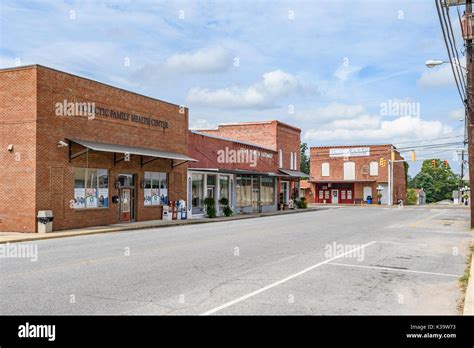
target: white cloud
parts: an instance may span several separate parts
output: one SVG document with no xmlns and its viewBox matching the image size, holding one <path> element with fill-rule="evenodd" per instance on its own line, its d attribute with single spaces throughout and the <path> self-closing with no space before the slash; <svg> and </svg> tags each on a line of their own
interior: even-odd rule
<svg viewBox="0 0 474 348">
<path fill-rule="evenodd" d="M 334 76 L 338 79 L 342 81 L 346 81 L 347 80 L 354 74 L 358 72 L 362 68 L 358 67 L 354 67 L 349 65 L 342 65 L 335 71 Z"/>
<path fill-rule="evenodd" d="M 357 104 L 351 104 L 331 103 L 324 107 L 309 109 L 301 111 L 297 111 L 294 117 L 296 120 L 305 121 L 317 121 L 315 122 L 327 121 L 352 118 L 359 116 L 364 112 L 364 106 Z"/>
<path fill-rule="evenodd" d="M 363 115 L 352 119 L 344 120 L 336 120 L 330 123 L 327 127 L 338 129 L 338 128 L 353 129 L 359 129 L 376 128 L 380 126 L 381 119 L 377 117 L 367 115 Z"/>
<path fill-rule="evenodd" d="M 263 74 L 262 80 L 247 87 L 235 86 L 212 90 L 205 88 L 196 87 L 189 90 L 186 98 L 186 102 L 193 105 L 210 106 L 220 108 L 268 108 L 273 107 L 276 100 L 277 99 L 305 89 L 304 84 L 295 76 L 280 70 L 277 70 Z"/>
<path fill-rule="evenodd" d="M 360 142 L 368 143 L 379 142 L 398 142 L 405 139 L 410 140 L 433 138 L 439 137 L 452 132 L 451 128 L 443 124 L 439 121 L 426 121 L 418 117 L 408 116 L 404 116 L 391 120 L 376 122 L 377 117 L 365 117 L 361 120 L 365 122 L 365 127 L 354 128 L 354 123 L 350 121 L 338 124 L 339 128 L 328 126 L 321 128 L 307 130 L 303 137 L 306 140 L 312 140 L 319 143 L 332 141 L 357 143 Z"/>
<path fill-rule="evenodd" d="M 438 87 L 442 86 L 453 85 L 455 82 L 453 75 L 451 66 L 449 64 L 445 64 L 445 65 L 433 68 L 424 72 L 420 78 L 417 82 L 419 86 L 424 87 Z"/>
<path fill-rule="evenodd" d="M 205 119 L 200 118 L 195 120 L 190 120 L 190 126 L 189 128 L 193 130 L 206 129 L 212 129 L 217 128 L 216 124 L 214 124 Z"/>
<path fill-rule="evenodd" d="M 208 47 L 189 53 L 181 53 L 170 56 L 163 65 L 163 69 L 170 72 L 187 73 L 193 74 L 198 73 L 216 73 L 225 71 L 231 67 L 233 58 L 230 51 L 222 47 Z"/>
<path fill-rule="evenodd" d="M 449 113 L 449 117 L 454 120 L 464 120 L 465 114 L 465 108 L 462 108 L 454 110 Z"/>
</svg>

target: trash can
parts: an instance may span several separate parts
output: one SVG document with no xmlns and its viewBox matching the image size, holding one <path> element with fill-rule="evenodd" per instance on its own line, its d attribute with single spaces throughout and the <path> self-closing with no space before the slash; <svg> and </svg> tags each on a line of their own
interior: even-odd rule
<svg viewBox="0 0 474 348">
<path fill-rule="evenodd" d="M 53 228 L 53 212 L 50 210 L 44 210 L 42 211 L 38 211 L 37 218 L 38 233 L 48 233 L 52 232 Z"/>
<path fill-rule="evenodd" d="M 367 204 L 372 204 L 372 197 L 371 196 L 367 196 Z"/>
</svg>

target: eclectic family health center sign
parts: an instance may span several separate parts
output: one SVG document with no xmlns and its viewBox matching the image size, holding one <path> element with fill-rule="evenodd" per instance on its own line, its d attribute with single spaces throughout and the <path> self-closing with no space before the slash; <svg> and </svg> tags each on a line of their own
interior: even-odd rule
<svg viewBox="0 0 474 348">
<path fill-rule="evenodd" d="M 361 147 L 357 148 L 334 148 L 329 150 L 329 156 L 332 157 L 355 157 L 366 156 L 370 156 L 370 148 L 368 147 Z"/>
</svg>

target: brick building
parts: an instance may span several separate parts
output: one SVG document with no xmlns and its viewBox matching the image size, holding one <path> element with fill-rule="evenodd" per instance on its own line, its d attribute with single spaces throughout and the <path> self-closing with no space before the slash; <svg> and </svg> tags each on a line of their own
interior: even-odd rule
<svg viewBox="0 0 474 348">
<path fill-rule="evenodd" d="M 188 167 L 188 202 L 192 202 L 187 213 L 192 216 L 205 216 L 203 198 L 210 197 L 214 198 L 218 214 L 222 215 L 223 208 L 218 202 L 223 197 L 228 198 L 230 206 L 235 214 L 272 211 L 277 210 L 277 192 L 276 187 L 278 172 L 275 162 L 277 151 L 250 143 L 216 136 L 195 131 L 190 131 L 188 138 L 188 155 L 199 160 L 198 162 L 190 163 Z"/>
<path fill-rule="evenodd" d="M 306 199 L 311 203 L 349 204 L 367 202 L 367 197 L 371 196 L 374 203 L 377 203 L 377 193 L 381 194 L 380 200 L 382 204 L 388 204 L 390 194 L 389 181 L 389 173 L 390 161 L 393 150 L 396 162 L 393 163 L 392 202 L 396 203 L 399 199 L 405 200 L 406 194 L 406 177 L 403 159 L 393 145 L 385 145 L 324 146 L 310 148 L 310 170 L 311 178 L 304 186 Z M 381 159 L 383 164 L 385 159 L 387 165 L 381 165 Z"/>
<path fill-rule="evenodd" d="M 160 219 L 162 215 L 162 206 L 170 200 L 186 199 L 187 162 L 194 160 L 187 155 L 188 110 L 179 106 L 39 65 L 0 70 L 0 174 L 2 181 L 0 188 L 0 231 L 36 232 L 37 228 L 36 216 L 39 210 L 52 210 L 54 217 L 54 230 L 145 220 Z"/>
<path fill-rule="evenodd" d="M 278 209 L 282 206 L 286 206 L 291 199 L 299 196 L 299 186 L 300 178 L 307 175 L 300 172 L 300 129 L 279 121 L 269 121 L 220 124 L 217 129 L 203 130 L 194 133 L 193 140 L 190 145 L 194 144 L 189 153 L 191 157 L 195 156 L 200 162 L 189 166 L 195 168 L 212 168 L 231 173 L 235 175 L 235 207 L 237 212 L 245 213 L 246 212 L 269 211 Z M 235 164 L 231 165 L 220 163 L 216 160 L 217 150 L 227 146 L 230 148 L 259 153 L 265 156 L 259 158 L 255 167 L 251 167 L 247 164 Z M 277 199 L 273 200 L 266 196 L 262 201 L 263 181 L 269 188 L 274 180 L 276 185 L 275 192 Z M 211 159 L 207 159 L 205 154 L 215 156 Z"/>
</svg>

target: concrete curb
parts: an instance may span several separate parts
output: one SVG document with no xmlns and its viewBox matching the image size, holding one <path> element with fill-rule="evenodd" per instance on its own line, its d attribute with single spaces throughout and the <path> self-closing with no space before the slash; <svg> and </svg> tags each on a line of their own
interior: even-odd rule
<svg viewBox="0 0 474 348">
<path fill-rule="evenodd" d="M 280 216 L 293 214 L 304 213 L 327 210 L 323 208 L 310 208 L 308 209 L 302 209 L 286 211 L 283 212 L 279 211 L 275 212 L 246 215 L 238 215 L 230 217 L 222 217 L 211 219 L 207 218 L 184 220 L 177 220 L 165 222 L 124 226 L 108 227 L 107 226 L 84 229 L 79 229 L 60 231 L 45 234 L 31 233 L 25 233 L 25 236 L 20 236 L 16 235 L 12 236 L 0 236 L 0 244 L 52 239 L 106 233 L 147 229 L 154 228 L 161 228 L 188 225 L 222 222 L 229 221 L 242 220 L 273 216 Z"/>
<path fill-rule="evenodd" d="M 470 272 L 468 285 L 465 296 L 463 315 L 474 315 L 474 257 L 472 257 L 471 262 Z"/>
</svg>

